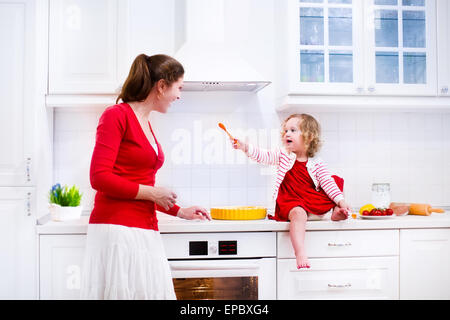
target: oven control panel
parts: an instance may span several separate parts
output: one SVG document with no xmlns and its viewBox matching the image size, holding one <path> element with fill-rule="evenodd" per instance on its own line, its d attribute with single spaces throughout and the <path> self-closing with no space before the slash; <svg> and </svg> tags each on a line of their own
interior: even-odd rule
<svg viewBox="0 0 450 320">
<path fill-rule="evenodd" d="M 237 250 L 237 240 L 231 240 L 221 241 L 219 240 L 218 242 L 209 244 L 209 241 L 189 241 L 189 256 L 207 256 L 208 254 L 219 255 L 237 255 L 238 251 Z"/>
<path fill-rule="evenodd" d="M 161 234 L 168 259 L 222 259 L 239 258 L 262 257 L 272 257 L 276 256 L 276 232 L 232 232 L 200 233 L 169 233 Z"/>
<path fill-rule="evenodd" d="M 219 246 L 218 250 L 218 254 L 221 255 L 237 255 L 237 241 L 219 241 L 218 246 Z"/>
</svg>

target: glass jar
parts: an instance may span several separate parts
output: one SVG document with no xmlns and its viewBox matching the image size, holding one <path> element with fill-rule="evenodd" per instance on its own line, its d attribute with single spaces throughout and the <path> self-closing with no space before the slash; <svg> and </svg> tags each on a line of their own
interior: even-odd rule
<svg viewBox="0 0 450 320">
<path fill-rule="evenodd" d="M 390 184 L 388 183 L 373 183 L 372 186 L 372 204 L 377 208 L 388 208 L 390 203 Z"/>
</svg>

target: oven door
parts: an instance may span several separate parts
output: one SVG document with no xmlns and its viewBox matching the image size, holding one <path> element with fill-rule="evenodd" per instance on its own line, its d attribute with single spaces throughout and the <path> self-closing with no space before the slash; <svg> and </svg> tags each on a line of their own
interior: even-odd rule
<svg viewBox="0 0 450 320">
<path fill-rule="evenodd" d="M 178 300 L 203 300 L 207 299 L 222 300 L 263 300 L 276 299 L 276 258 L 260 258 L 258 259 L 237 259 L 215 260 L 169 260 L 176 295 Z"/>
</svg>

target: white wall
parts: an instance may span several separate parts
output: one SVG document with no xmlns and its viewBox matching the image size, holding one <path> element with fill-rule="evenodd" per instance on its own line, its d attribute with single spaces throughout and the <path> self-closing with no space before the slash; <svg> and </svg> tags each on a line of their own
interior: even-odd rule
<svg viewBox="0 0 450 320">
<path fill-rule="evenodd" d="M 371 201 L 371 183 L 379 181 L 391 182 L 392 201 L 424 202 L 439 206 L 450 206 L 450 115 L 437 113 L 314 113 L 313 115 L 322 123 L 324 145 L 320 154 L 328 163 L 332 172 L 345 178 L 345 192 L 351 204 L 356 207 Z M 233 107 L 231 101 L 229 111 L 200 111 L 199 106 L 210 108 L 215 100 L 211 95 L 210 99 L 195 97 L 186 97 L 166 115 L 152 114 L 151 121 L 158 139 L 163 146 L 167 161 L 157 174 L 157 184 L 176 190 L 182 205 L 201 205 L 207 207 L 225 205 L 262 205 L 271 206 L 270 200 L 272 176 L 268 170 L 248 160 L 239 152 L 232 149 L 226 136 L 216 125 L 220 120 L 228 126 L 231 132 L 249 134 L 250 141 L 266 147 L 278 145 L 279 118 L 277 114 L 261 110 L 257 104 L 247 103 Z M 93 193 L 89 185 L 89 165 L 95 138 L 95 130 L 100 112 L 72 110 L 57 111 L 55 117 L 55 182 L 80 185 L 85 195 L 82 203 L 87 209 L 92 205 Z M 237 95 L 235 103 L 249 98 Z M 179 109 L 197 109 L 193 112 L 183 112 Z"/>
<path fill-rule="evenodd" d="M 279 123 L 286 114 L 278 115 L 275 111 L 275 82 L 257 94 L 241 93 L 184 93 L 181 100 L 176 102 L 167 115 L 151 114 L 151 120 L 155 133 L 162 144 L 167 160 L 157 176 L 157 184 L 171 188 L 179 194 L 179 204 L 186 206 L 195 204 L 206 207 L 226 205 L 259 205 L 272 206 L 270 199 L 273 176 L 270 171 L 249 161 L 242 155 L 232 149 L 225 134 L 216 126 L 221 121 L 239 138 L 248 133 L 250 141 L 264 147 L 279 145 Z M 313 113 L 322 124 L 324 145 L 320 155 L 328 162 L 332 172 L 345 178 L 345 192 L 351 205 L 357 207 L 371 201 L 371 183 L 379 181 L 391 182 L 392 201 L 428 202 L 436 206 L 450 206 L 450 115 L 442 113 L 379 112 L 373 113 L 337 112 Z M 94 144 L 96 125 L 102 109 L 55 109 L 54 154 L 54 182 L 80 185 L 84 193 L 83 204 L 88 212 L 92 207 L 94 193 L 89 184 L 89 166 Z M 242 55 L 262 74 L 275 81 L 275 44 L 273 6 L 275 0 L 231 1 L 226 4 L 237 8 L 233 23 L 227 23 L 226 39 L 241 50 Z M 167 37 L 173 37 L 174 30 L 170 28 L 154 28 L 159 34 L 152 38 L 151 48 L 158 48 L 158 40 L 167 51 L 170 46 L 160 32 L 168 31 Z M 133 58 L 137 53 L 136 45 L 130 54 Z"/>
</svg>

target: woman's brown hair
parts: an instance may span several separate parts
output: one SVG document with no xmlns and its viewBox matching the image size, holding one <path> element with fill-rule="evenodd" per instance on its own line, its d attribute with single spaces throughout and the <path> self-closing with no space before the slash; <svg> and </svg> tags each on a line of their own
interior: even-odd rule
<svg viewBox="0 0 450 320">
<path fill-rule="evenodd" d="M 287 118 L 283 121 L 281 134 L 283 138 L 285 133 L 284 129 L 287 122 L 288 121 L 293 118 L 298 118 L 298 125 L 301 132 L 306 149 L 307 156 L 312 157 L 318 152 L 321 146 L 321 142 L 320 138 L 321 132 L 320 124 L 318 122 L 313 116 L 306 114 L 292 114 Z"/>
<path fill-rule="evenodd" d="M 177 60 L 169 56 L 162 54 L 148 56 L 144 54 L 140 54 L 134 60 L 127 78 L 122 86 L 121 91 L 116 101 L 117 104 L 121 98 L 123 102 L 142 101 L 146 99 L 154 85 L 160 80 L 163 79 L 168 86 L 177 81 L 180 77 L 184 75 L 184 68 Z"/>
</svg>

